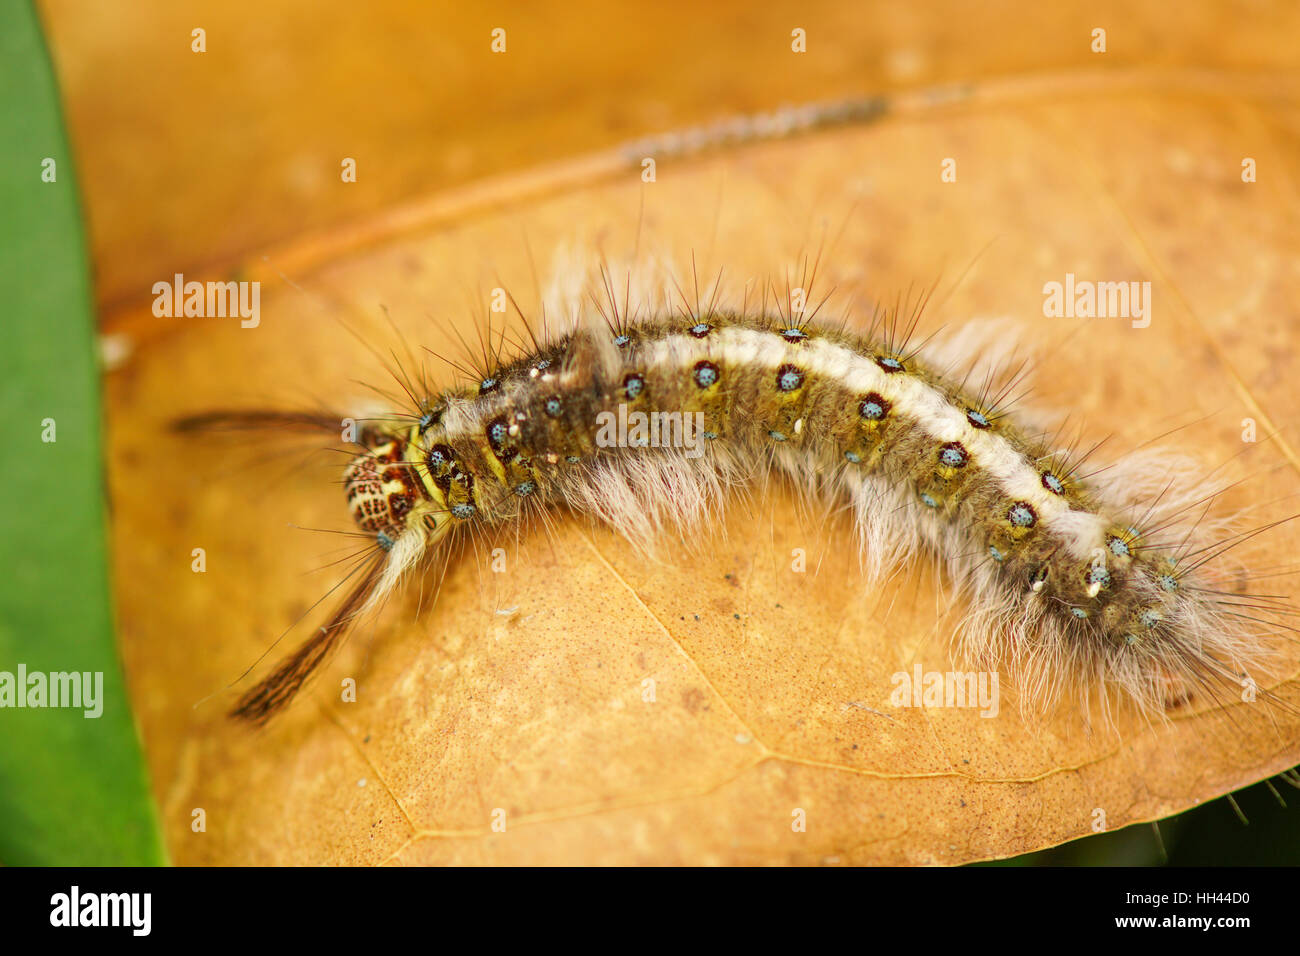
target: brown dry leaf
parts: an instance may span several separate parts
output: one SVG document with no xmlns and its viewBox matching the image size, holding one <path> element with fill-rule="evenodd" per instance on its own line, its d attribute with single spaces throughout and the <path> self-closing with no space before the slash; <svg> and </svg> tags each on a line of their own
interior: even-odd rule
<svg viewBox="0 0 1300 956">
<path fill-rule="evenodd" d="M 540 279 L 607 257 L 696 254 L 701 276 L 779 276 L 824 244 L 823 283 L 839 287 L 832 307 L 864 316 L 875 297 L 940 280 L 934 320 L 958 325 L 973 316 L 1012 316 L 1017 340 L 1058 344 L 1076 325 L 1042 318 L 1042 284 L 1065 276 L 1152 280 L 1151 327 L 1095 319 L 1043 362 L 1035 402 L 1074 413 L 1119 453 L 1181 424 L 1173 440 L 1203 460 L 1249 477 L 1227 507 L 1257 506 L 1260 522 L 1294 512 L 1297 487 L 1297 193 L 1297 85 L 1177 74 L 1158 85 L 1077 84 L 1068 100 L 1027 93 L 660 164 L 657 183 L 642 185 L 637 168 L 574 167 L 573 182 L 538 196 L 507 179 L 412 232 L 343 256 L 293 248 L 250 273 L 264 280 L 261 326 L 125 314 L 115 323 L 149 344 L 108 379 L 121 643 L 174 858 L 180 863 L 955 863 L 1021 853 L 1091 833 L 1101 810 L 1110 829 L 1176 812 L 1300 762 L 1300 725 L 1294 715 L 1245 704 L 1181 715 L 1155 728 L 1127 718 L 1108 728 L 1067 707 L 1044 721 L 1024 722 L 1008 685 L 994 720 L 970 710 L 891 708 L 892 673 L 954 669 L 939 620 L 941 583 L 926 571 L 904 574 L 881 593 L 863 593 L 848 521 L 801 506 L 781 490 L 736 507 L 714 537 L 645 561 L 614 535 L 574 519 L 503 543 L 508 571 L 492 573 L 485 547 L 470 553 L 441 581 L 417 585 L 366 628 L 283 720 L 258 733 L 224 720 L 226 698 L 191 707 L 240 673 L 339 576 L 303 573 L 337 558 L 344 540 L 285 526 L 345 527 L 336 456 L 303 457 L 297 443 L 185 441 L 163 432 L 175 414 L 310 395 L 345 402 L 386 377 L 342 322 L 387 348 L 381 303 L 414 344 L 448 350 L 435 319 L 471 329 L 493 285 L 524 294 Z M 1263 567 L 1289 562 L 1300 530 L 1286 525 L 1256 555 Z M 1268 684 L 1294 707 L 1300 699 L 1293 648 Z M 1244 417 L 1279 437 L 1235 459 Z M 1260 183 L 1240 182 L 1242 156 L 1258 160 Z M 942 158 L 957 158 L 958 182 L 939 182 Z M 355 677 L 359 701 L 340 703 L 340 681 Z M 206 549 L 207 573 L 191 572 L 191 548 Z M 806 549 L 808 573 L 790 570 L 795 548 Z M 191 831 L 193 809 L 206 811 L 206 832 Z"/>
</svg>

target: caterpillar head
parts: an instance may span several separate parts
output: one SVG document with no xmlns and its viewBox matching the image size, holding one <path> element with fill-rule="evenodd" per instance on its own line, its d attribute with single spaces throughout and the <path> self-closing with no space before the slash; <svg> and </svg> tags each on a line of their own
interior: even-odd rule
<svg viewBox="0 0 1300 956">
<path fill-rule="evenodd" d="M 414 483 L 416 479 L 402 455 L 404 443 L 399 439 L 389 439 L 358 455 L 349 463 L 344 475 L 344 487 L 353 519 L 362 531 L 374 534 L 380 546 L 388 550 L 404 530 L 420 496 Z"/>
</svg>

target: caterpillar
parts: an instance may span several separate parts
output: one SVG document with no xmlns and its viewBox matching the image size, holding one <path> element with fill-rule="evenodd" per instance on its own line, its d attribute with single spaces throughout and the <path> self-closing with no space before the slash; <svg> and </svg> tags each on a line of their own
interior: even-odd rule
<svg viewBox="0 0 1300 956">
<path fill-rule="evenodd" d="M 503 339 L 484 353 L 466 384 L 435 392 L 410 361 L 392 370 L 411 407 L 356 423 L 355 451 L 342 473 L 348 507 L 367 548 L 349 590 L 330 619 L 234 704 L 232 717 L 260 725 L 290 703 L 359 619 L 383 603 L 407 577 L 478 533 L 511 527 L 559 508 L 591 516 L 648 551 L 665 532 L 694 535 L 730 493 L 782 476 L 809 495 L 842 506 L 858 530 L 864 590 L 882 587 L 895 569 L 926 554 L 940 560 L 968 607 L 957 636 L 958 651 L 972 660 L 1013 669 L 1031 702 L 1045 707 L 1067 692 L 1108 702 L 1110 689 L 1145 714 L 1161 714 L 1191 697 L 1235 697 L 1267 655 L 1264 638 L 1285 628 L 1286 600 L 1247 594 L 1241 573 L 1224 559 L 1236 545 L 1265 529 L 1236 530 L 1207 516 L 1219 490 L 1203 486 L 1194 464 L 1158 452 L 1130 457 L 1104 469 L 1089 466 L 1090 455 L 1012 407 L 1027 366 L 990 360 L 1007 329 L 972 326 L 944 341 L 915 341 L 920 308 L 877 310 L 866 330 L 819 317 L 821 310 L 732 304 L 688 302 L 643 313 L 622 305 L 602 268 L 603 300 L 595 296 L 558 335 L 525 320 L 526 337 L 507 355 Z M 186 430 L 222 424 L 303 426 L 334 432 L 343 415 L 236 411 L 195 415 L 178 423 Z"/>
</svg>

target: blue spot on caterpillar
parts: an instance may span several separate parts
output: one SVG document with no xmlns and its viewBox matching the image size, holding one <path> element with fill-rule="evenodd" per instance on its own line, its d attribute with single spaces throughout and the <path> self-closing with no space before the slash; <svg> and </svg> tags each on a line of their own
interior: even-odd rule
<svg viewBox="0 0 1300 956">
<path fill-rule="evenodd" d="M 1032 527 L 1036 520 L 1036 515 L 1033 509 L 1029 504 L 1022 502 L 1015 502 L 1008 511 L 1007 516 L 1012 525 L 1023 528 Z"/>
<path fill-rule="evenodd" d="M 943 464 L 951 468 L 960 468 L 966 464 L 968 456 L 964 448 L 957 442 L 950 442 L 940 449 L 939 457 Z"/>
<path fill-rule="evenodd" d="M 693 371 L 693 377 L 696 384 L 701 388 L 708 388 L 716 384 L 719 379 L 719 373 L 717 367 L 709 361 L 702 361 L 697 363 Z"/>
<path fill-rule="evenodd" d="M 860 401 L 859 410 L 860 416 L 864 419 L 875 421 L 883 419 L 888 413 L 890 406 L 888 402 L 877 393 L 871 393 Z"/>
<path fill-rule="evenodd" d="M 777 384 L 778 389 L 783 392 L 793 392 L 802 386 L 804 379 L 804 372 L 795 366 L 787 364 L 778 369 Z"/>
</svg>

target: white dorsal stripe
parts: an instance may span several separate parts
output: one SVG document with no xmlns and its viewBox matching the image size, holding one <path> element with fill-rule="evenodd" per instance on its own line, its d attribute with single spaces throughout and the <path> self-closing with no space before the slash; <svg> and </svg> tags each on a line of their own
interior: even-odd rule
<svg viewBox="0 0 1300 956">
<path fill-rule="evenodd" d="M 720 328 L 703 341 L 683 334 L 670 335 L 646 344 L 642 353 L 647 369 L 674 367 L 685 370 L 707 355 L 730 366 L 741 364 L 774 371 L 784 364 L 796 364 L 812 377 L 832 380 L 852 394 L 879 393 L 899 411 L 911 418 L 938 444 L 959 440 L 972 456 L 973 463 L 989 475 L 1010 498 L 1030 503 L 1042 523 L 1054 534 L 1064 539 L 1071 553 L 1086 558 L 1103 543 L 1109 522 L 1105 516 L 1072 509 L 1065 500 L 1042 486 L 1041 472 L 1004 438 L 989 430 L 977 429 L 970 424 L 964 410 L 953 405 L 943 393 L 912 374 L 884 372 L 871 357 L 859 355 L 850 348 L 824 339 L 812 338 L 797 346 L 787 343 L 776 333 L 735 326 Z"/>
</svg>

